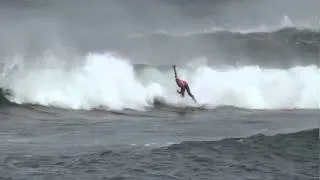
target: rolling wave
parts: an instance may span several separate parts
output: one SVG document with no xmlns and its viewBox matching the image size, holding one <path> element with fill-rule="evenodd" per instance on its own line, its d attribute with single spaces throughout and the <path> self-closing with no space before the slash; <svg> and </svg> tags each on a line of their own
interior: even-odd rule
<svg viewBox="0 0 320 180">
<path fill-rule="evenodd" d="M 240 148 L 236 146 L 242 146 L 243 148 L 247 148 L 252 149 L 250 146 L 254 144 L 261 150 L 263 150 L 271 144 L 274 146 L 269 148 L 277 148 L 277 151 L 282 151 L 279 149 L 285 149 L 288 145 L 293 147 L 295 142 L 299 142 L 304 146 L 305 150 L 316 150 L 319 143 L 318 139 L 319 135 L 319 128 L 313 128 L 315 129 L 302 130 L 302 131 L 287 133 L 276 134 L 271 136 L 260 134 L 256 134 L 248 137 L 232 138 L 225 138 L 221 140 L 215 141 L 185 141 L 181 143 L 171 145 L 167 147 L 164 147 L 159 150 L 166 149 L 172 151 L 176 151 L 183 150 L 181 151 L 190 150 L 195 147 L 199 148 L 203 148 L 205 150 L 212 150 L 211 148 L 214 146 L 226 147 L 230 145 L 236 149 Z M 312 148 L 308 148 L 309 145 L 312 145 Z M 303 148 L 301 146 L 296 148 Z M 302 154 L 298 153 L 297 155 Z"/>
<path fill-rule="evenodd" d="M 51 65 L 27 66 L 20 62 L 14 65 L 10 65 L 11 69 L 4 71 L 0 83 L 2 89 L 10 92 L 10 94 L 2 94 L 2 102 L 8 101 L 18 104 L 33 104 L 71 109 L 87 109 L 104 108 L 110 110 L 119 110 L 128 109 L 143 110 L 163 103 L 173 107 L 188 108 L 194 106 L 194 102 L 188 96 L 181 98 L 176 93 L 176 86 L 170 65 L 159 69 L 151 66 L 136 66 L 131 64 L 129 60 L 108 53 L 104 54 L 91 53 L 83 58 L 83 65 L 67 69 L 58 66 L 52 69 Z M 188 80 L 192 91 L 200 104 L 206 104 L 206 107 L 229 106 L 252 109 L 280 109 L 303 108 L 319 108 L 320 97 L 319 93 L 320 83 L 314 79 L 320 79 L 319 66 L 299 66 L 285 70 L 281 69 L 265 69 L 255 66 L 249 66 L 236 68 L 216 69 L 205 64 L 191 63 L 187 66 L 179 67 L 178 71 L 181 78 Z M 164 101 L 154 102 L 157 98 Z M 55 59 L 50 56 L 46 59 Z"/>
<path fill-rule="evenodd" d="M 296 66 L 319 65 L 320 43 L 320 31 L 308 29 L 301 29 L 293 27 L 289 27 L 269 32 L 255 32 L 249 33 L 233 32 L 225 30 L 206 33 L 197 33 L 189 35 L 178 36 L 165 33 L 157 33 L 131 38 L 118 44 L 122 52 L 129 55 L 132 59 L 138 59 L 147 62 L 163 62 L 176 61 L 182 63 L 188 60 L 200 57 L 206 57 L 211 65 L 218 66 L 228 65 L 233 66 L 246 66 L 255 65 L 267 68 L 288 68 Z"/>
<path fill-rule="evenodd" d="M 253 177 L 256 179 L 272 178 L 291 179 L 318 179 L 319 175 L 318 154 L 319 138 L 319 128 L 309 130 L 285 134 L 280 134 L 272 136 L 258 135 L 249 137 L 224 139 L 217 141 L 189 141 L 150 150 L 132 147 L 128 149 L 106 149 L 93 152 L 87 151 L 78 154 L 44 155 L 38 154 L 26 155 L 23 153 L 7 153 L 0 159 L 3 165 L 3 169 L 10 172 L 9 175 L 24 176 L 31 174 L 33 177 L 36 171 L 38 176 L 45 177 L 54 172 L 55 176 L 67 177 L 70 178 L 77 174 L 84 176 L 88 173 L 97 172 L 111 178 L 124 179 L 128 177 L 132 177 L 142 179 L 147 176 L 150 179 L 187 179 L 191 177 L 197 178 L 210 179 L 213 177 L 221 177 L 229 179 L 235 179 L 243 177 Z M 16 170 L 26 172 L 22 175 L 15 175 Z M 119 165 L 123 166 L 120 173 L 113 173 L 119 171 Z M 59 174 L 55 173 L 57 170 Z"/>
<path fill-rule="evenodd" d="M 257 31 L 246 33 L 239 31 L 230 31 L 221 29 L 216 31 L 199 33 L 193 33 L 185 35 L 177 35 L 166 33 L 155 33 L 144 36 L 140 36 L 140 38 L 154 38 L 152 39 L 160 38 L 158 39 L 167 38 L 198 38 L 209 39 L 213 40 L 216 38 L 234 39 L 235 40 L 240 38 L 241 39 L 251 40 L 254 39 L 268 40 L 268 38 L 271 40 L 276 40 L 286 42 L 289 44 L 293 44 L 302 43 L 312 45 L 320 45 L 320 29 L 316 30 L 308 29 L 301 29 L 293 27 L 286 28 L 282 28 L 275 31 Z"/>
</svg>

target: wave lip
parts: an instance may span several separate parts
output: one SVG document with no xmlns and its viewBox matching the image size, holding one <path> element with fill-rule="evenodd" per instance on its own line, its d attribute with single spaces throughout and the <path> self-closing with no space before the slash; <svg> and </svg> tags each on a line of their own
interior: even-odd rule
<svg viewBox="0 0 320 180">
<path fill-rule="evenodd" d="M 103 108 L 111 110 L 121 110 L 125 109 L 144 110 L 150 107 L 157 107 L 155 99 L 161 99 L 161 103 L 174 108 L 192 108 L 196 106 L 188 96 L 181 98 L 176 93 L 177 88 L 174 79 L 171 66 L 159 68 L 148 66 L 133 66 L 129 60 L 109 54 L 99 54 L 91 53 L 83 57 L 83 65 L 67 70 L 57 67 L 28 67 L 17 63 L 18 68 L 14 68 L 2 77 L 5 81 L 1 83 L 2 88 L 10 91 L 10 95 L 2 95 L 11 102 L 19 104 L 34 104 L 72 109 L 88 109 Z M 297 108 L 316 109 L 320 108 L 320 96 L 319 92 L 320 84 L 316 79 L 320 79 L 319 66 L 299 66 L 288 69 L 264 69 L 257 66 L 249 66 L 240 68 L 222 69 L 215 69 L 204 64 L 196 65 L 192 63 L 185 67 L 179 67 L 178 72 L 180 77 L 188 80 L 192 91 L 200 104 L 207 104 L 201 109 L 228 106 L 253 109 L 293 109 Z"/>
<path fill-rule="evenodd" d="M 253 27 L 241 28 L 229 28 L 212 26 L 208 28 L 204 28 L 200 30 L 186 31 L 180 31 L 158 30 L 153 33 L 145 34 L 148 35 L 164 35 L 176 37 L 180 37 L 197 35 L 206 34 L 214 34 L 222 32 L 227 32 L 237 34 L 243 34 L 268 33 L 272 33 L 280 31 L 284 29 L 294 29 L 302 31 L 306 30 L 308 31 L 315 32 L 319 32 L 320 28 L 320 21 L 319 17 L 315 17 L 298 21 L 294 21 L 288 16 L 286 15 L 285 14 L 278 25 L 272 25 L 274 26 L 262 24 L 258 26 Z M 134 37 L 143 37 L 143 35 L 141 34 L 135 34 L 131 36 Z"/>
</svg>

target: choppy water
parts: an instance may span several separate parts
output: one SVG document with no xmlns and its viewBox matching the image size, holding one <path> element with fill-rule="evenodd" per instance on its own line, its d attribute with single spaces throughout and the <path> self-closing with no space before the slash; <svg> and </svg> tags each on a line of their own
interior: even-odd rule
<svg viewBox="0 0 320 180">
<path fill-rule="evenodd" d="M 18 107 L 6 107 L 1 110 L 1 164 L 0 173 L 2 178 L 7 179 L 149 179 L 311 179 L 317 179 L 319 174 L 319 158 L 318 154 L 319 138 L 319 111 L 315 110 L 270 111 L 258 111 L 223 107 L 213 110 L 178 109 L 174 110 L 163 109 L 153 110 L 147 113 L 130 112 L 108 113 L 101 111 L 72 111 L 33 106 L 24 108 Z"/>
</svg>

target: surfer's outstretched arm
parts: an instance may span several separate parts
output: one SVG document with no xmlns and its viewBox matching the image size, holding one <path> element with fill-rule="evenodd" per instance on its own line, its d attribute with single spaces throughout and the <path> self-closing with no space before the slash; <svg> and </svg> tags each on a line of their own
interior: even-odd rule
<svg viewBox="0 0 320 180">
<path fill-rule="evenodd" d="M 175 73 L 175 77 L 177 80 L 177 78 L 176 65 L 173 65 L 174 75 Z"/>
</svg>

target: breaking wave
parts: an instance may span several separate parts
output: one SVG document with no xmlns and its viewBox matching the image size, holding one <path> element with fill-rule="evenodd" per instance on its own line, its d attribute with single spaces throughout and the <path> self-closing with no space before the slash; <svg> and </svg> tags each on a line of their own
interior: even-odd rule
<svg viewBox="0 0 320 180">
<path fill-rule="evenodd" d="M 194 106 L 193 101 L 187 95 L 185 99 L 178 96 L 171 65 L 161 67 L 132 65 L 129 60 L 109 53 L 100 54 L 90 53 L 83 57 L 83 64 L 69 68 L 64 68 L 60 66 L 53 67 L 46 64 L 39 66 L 31 66 L 23 63 L 23 59 L 12 64 L 6 64 L 3 69 L 1 78 L 2 98 L 14 103 L 21 104 L 25 103 L 74 109 L 81 109 L 104 108 L 114 110 L 130 109 L 141 110 L 154 106 L 155 101 L 160 99 L 167 104 L 186 106 Z M 205 64 L 191 63 L 184 67 L 178 67 L 178 72 L 181 77 L 188 80 L 192 91 L 199 103 L 214 106 L 233 106 L 254 109 L 280 109 L 303 108 L 319 108 L 320 96 L 320 80 L 320 71 L 316 65 L 294 67 L 289 69 L 264 69 L 257 66 L 250 66 L 234 68 L 216 69 Z M 52 57 L 43 57 L 47 59 L 55 59 Z M 7 90 L 11 93 L 3 93 Z"/>
</svg>

